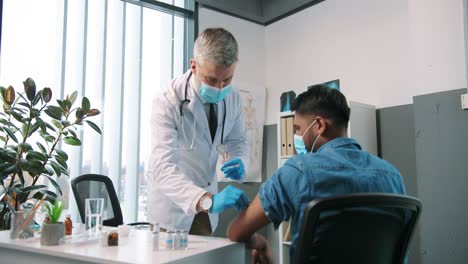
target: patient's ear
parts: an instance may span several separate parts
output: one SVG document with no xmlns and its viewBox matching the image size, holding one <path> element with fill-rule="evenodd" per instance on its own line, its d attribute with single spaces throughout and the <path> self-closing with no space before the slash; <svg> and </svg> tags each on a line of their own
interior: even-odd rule
<svg viewBox="0 0 468 264">
<path fill-rule="evenodd" d="M 316 128 L 318 132 L 316 133 L 321 135 L 325 134 L 324 133 L 327 129 L 329 124 L 327 122 L 323 117 L 319 116 L 316 117 L 317 123 Z"/>
</svg>

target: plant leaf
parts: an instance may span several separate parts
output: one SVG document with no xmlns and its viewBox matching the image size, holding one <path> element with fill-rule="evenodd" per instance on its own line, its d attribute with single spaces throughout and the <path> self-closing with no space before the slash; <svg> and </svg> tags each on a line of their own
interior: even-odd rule
<svg viewBox="0 0 468 264">
<path fill-rule="evenodd" d="M 34 98 L 32 102 L 32 106 L 34 106 L 41 100 L 42 96 L 42 92 L 38 93 L 37 93 Z"/>
<path fill-rule="evenodd" d="M 36 93 L 36 87 L 35 83 L 33 79 L 28 77 L 23 83 L 24 84 L 25 92 L 27 96 L 27 97 L 31 102 L 34 98 Z"/>
<path fill-rule="evenodd" d="M 46 201 L 47 200 L 49 202 L 54 202 L 57 196 L 54 192 L 47 190 L 41 190 L 37 192 L 33 195 L 33 199 L 34 198 L 38 200 L 42 199 L 42 198 L 46 193 L 47 195 Z M 47 205 L 46 203 L 46 207 L 47 209 Z"/>
<path fill-rule="evenodd" d="M 62 125 L 59 121 L 55 120 L 50 121 L 54 124 L 52 125 L 55 125 L 57 128 L 62 129 L 63 126 Z"/>
<path fill-rule="evenodd" d="M 59 176 L 60 178 L 61 173 L 61 169 L 59 164 L 58 163 L 54 161 L 50 161 L 50 165 L 51 165 L 54 171 L 58 178 Z"/>
<path fill-rule="evenodd" d="M 37 109 L 32 108 L 30 114 L 31 118 L 36 118 L 40 115 L 40 111 Z"/>
<path fill-rule="evenodd" d="M 21 132 L 22 132 L 23 137 L 27 137 L 28 133 L 29 134 L 27 130 L 28 128 L 28 124 L 26 123 L 28 121 L 25 121 L 25 123 L 22 124 Z"/>
<path fill-rule="evenodd" d="M 46 121 L 45 123 L 46 127 L 50 129 L 55 132 L 56 132 L 56 131 L 55 127 L 54 127 L 48 123 Z"/>
<path fill-rule="evenodd" d="M 0 151 L 0 157 L 1 159 L 10 163 L 16 163 L 16 151 L 14 151 L 9 149 L 5 149 L 2 151 Z"/>
<path fill-rule="evenodd" d="M 90 109 L 87 113 L 87 115 L 88 117 L 95 116 L 100 114 L 100 111 L 97 109 Z"/>
<path fill-rule="evenodd" d="M 29 108 L 29 104 L 26 102 L 19 102 L 18 105 L 24 106 Z"/>
<path fill-rule="evenodd" d="M 44 153 L 48 153 L 47 152 L 46 148 L 41 144 L 42 143 L 36 142 L 37 145 L 42 152 L 42 153 L 46 154 Z"/>
<path fill-rule="evenodd" d="M 102 134 L 100 128 L 94 123 L 92 121 L 86 120 L 86 121 L 90 127 L 94 129 L 97 133 Z"/>
<path fill-rule="evenodd" d="M 8 135 L 11 139 L 17 143 L 18 143 L 18 140 L 14 134 L 9 128 L 5 127 L 3 128 L 4 130 Z"/>
<path fill-rule="evenodd" d="M 52 90 L 49 88 L 47 87 L 42 90 L 42 97 L 45 103 L 51 102 L 50 101 L 52 97 Z"/>
<path fill-rule="evenodd" d="M 62 109 L 60 107 L 52 106 L 48 106 L 46 110 L 43 111 L 52 118 L 59 120 L 61 120 L 63 113 Z"/>
<path fill-rule="evenodd" d="M 76 137 L 75 137 L 68 136 L 63 138 L 64 142 L 70 145 L 76 146 L 80 146 L 81 145 L 81 141 Z"/>
<path fill-rule="evenodd" d="M 7 111 L 6 111 L 7 113 L 12 115 L 16 120 L 22 123 L 23 123 L 23 119 L 22 115 L 17 112 L 12 108 L 10 109 Z"/>
<path fill-rule="evenodd" d="M 71 133 L 70 134 L 74 135 L 73 136 L 73 137 L 78 138 L 77 134 L 71 129 L 67 130 Z"/>
<path fill-rule="evenodd" d="M 66 152 L 60 149 L 55 149 L 56 153 L 64 160 L 66 161 L 68 160 L 68 156 Z"/>
<path fill-rule="evenodd" d="M 74 91 L 68 98 L 69 102 L 70 101 L 72 105 L 74 104 L 77 97 L 78 92 L 76 91 Z"/>
<path fill-rule="evenodd" d="M 61 167 L 61 170 L 62 174 L 67 175 L 65 176 L 69 176 L 69 174 L 68 170 L 64 169 L 66 168 Z"/>
<path fill-rule="evenodd" d="M 36 131 L 40 128 L 43 123 L 43 122 L 41 119 L 40 121 L 36 121 L 30 128 L 28 135 L 29 136 L 30 136 Z"/>
<path fill-rule="evenodd" d="M 63 110 L 64 111 L 68 111 L 67 105 L 65 100 L 57 100 L 57 102 L 59 105 Z"/>
<path fill-rule="evenodd" d="M 55 158 L 58 163 L 63 167 L 66 169 L 68 168 L 67 165 L 66 161 L 60 156 L 59 155 L 55 155 Z"/>
<path fill-rule="evenodd" d="M 47 157 L 43 153 L 35 151 L 29 151 L 26 157 L 27 160 L 39 160 L 43 162 L 47 160 Z"/>
<path fill-rule="evenodd" d="M 55 187 L 57 192 L 61 195 L 62 195 L 62 191 L 59 185 L 52 177 L 48 177 L 49 180 L 51 184 Z"/>
<path fill-rule="evenodd" d="M 24 153 L 29 151 L 32 150 L 32 146 L 30 144 L 23 142 L 25 143 L 21 143 L 17 146 L 19 147 L 21 152 Z"/>
<path fill-rule="evenodd" d="M 88 98 L 87 97 L 83 97 L 82 102 L 82 108 L 84 113 L 87 113 L 90 109 L 90 102 Z"/>
<path fill-rule="evenodd" d="M 84 113 L 81 107 L 78 107 L 76 111 L 76 118 L 79 119 L 83 118 L 84 114 Z"/>
<path fill-rule="evenodd" d="M 50 135 L 45 135 L 44 138 L 46 141 L 52 143 L 55 139 L 56 138 Z"/>
<path fill-rule="evenodd" d="M 16 164 L 6 163 L 2 163 L 4 164 L 0 164 L 0 175 L 3 176 L 7 176 L 16 172 L 17 169 Z"/>
<path fill-rule="evenodd" d="M 39 161 L 35 160 L 32 160 L 20 159 L 20 167 L 23 171 L 27 171 L 34 175 L 41 173 L 44 169 L 44 168 L 43 164 Z"/>
<path fill-rule="evenodd" d="M 3 100 L 4 102 L 5 100 L 5 98 L 6 88 L 2 86 L 0 86 L 0 94 Z"/>
<path fill-rule="evenodd" d="M 10 86 L 5 90 L 4 102 L 9 105 L 13 104 L 13 103 L 15 99 L 15 91 L 13 87 L 11 86 Z"/>
<path fill-rule="evenodd" d="M 25 114 L 27 110 L 21 109 L 23 108 L 15 107 L 10 108 L 16 111 L 22 113 L 20 114 Z"/>
<path fill-rule="evenodd" d="M 45 185 L 32 185 L 34 186 L 29 186 L 22 189 L 23 192 L 28 192 L 36 190 L 40 190 L 48 187 Z"/>
</svg>

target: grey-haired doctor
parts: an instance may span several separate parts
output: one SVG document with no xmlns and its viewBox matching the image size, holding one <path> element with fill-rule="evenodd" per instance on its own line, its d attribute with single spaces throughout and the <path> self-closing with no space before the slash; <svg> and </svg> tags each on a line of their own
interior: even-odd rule
<svg viewBox="0 0 468 264">
<path fill-rule="evenodd" d="M 192 234 L 210 236 L 218 224 L 218 214 L 228 208 L 242 209 L 250 203 L 244 192 L 230 185 L 218 193 L 216 166 L 218 158 L 226 159 L 221 169 L 225 177 L 241 183 L 245 177 L 245 172 L 249 164 L 249 148 L 243 113 L 242 101 L 239 93 L 231 87 L 238 58 L 238 46 L 233 34 L 222 28 L 208 28 L 199 35 L 194 46 L 194 58 L 190 60 L 191 67 L 186 73 L 172 80 L 166 88 L 154 98 L 151 119 L 151 153 L 147 175 L 148 183 L 148 220 L 153 223 L 159 223 L 160 227 L 167 230 L 185 230 Z"/>
</svg>

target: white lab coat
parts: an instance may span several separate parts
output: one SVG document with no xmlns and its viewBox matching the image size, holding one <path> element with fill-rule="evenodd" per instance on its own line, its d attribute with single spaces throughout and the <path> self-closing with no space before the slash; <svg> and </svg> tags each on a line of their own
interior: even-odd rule
<svg viewBox="0 0 468 264">
<path fill-rule="evenodd" d="M 151 154 L 147 173 L 148 193 L 148 220 L 155 223 L 159 223 L 161 227 L 170 230 L 189 230 L 196 212 L 195 205 L 204 193 L 209 192 L 214 194 L 218 193 L 218 187 L 216 173 L 216 164 L 219 155 L 216 151 L 216 146 L 221 143 L 221 134 L 224 112 L 224 106 L 222 101 L 217 105 L 218 126 L 214 141 L 212 142 L 206 114 L 202 103 L 189 78 L 190 70 L 183 75 L 172 80 L 163 92 L 156 95 L 153 101 L 153 107 L 151 119 Z M 242 100 L 239 93 L 234 90 L 225 97 L 226 107 L 226 116 L 224 132 L 224 143 L 228 148 L 231 159 L 237 157 L 241 158 L 247 170 L 249 163 L 249 156 L 250 152 L 244 120 Z M 180 116 L 180 105 L 185 96 L 185 87 L 188 80 L 187 98 L 192 102 L 184 104 L 184 116 Z M 213 232 L 218 224 L 218 214 L 210 214 L 210 219 Z M 186 150 L 190 145 L 195 132 L 195 139 L 192 151 Z M 183 138 L 182 121 L 186 135 L 186 139 Z M 193 127 L 194 117 L 196 122 L 195 131 Z"/>
</svg>

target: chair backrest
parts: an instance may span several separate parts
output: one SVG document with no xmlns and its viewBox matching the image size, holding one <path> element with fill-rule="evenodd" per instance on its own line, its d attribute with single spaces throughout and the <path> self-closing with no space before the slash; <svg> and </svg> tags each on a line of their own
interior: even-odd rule
<svg viewBox="0 0 468 264">
<path fill-rule="evenodd" d="M 86 174 L 74 178 L 71 183 L 72 190 L 75 198 L 82 222 L 85 223 L 85 200 L 88 198 L 104 198 L 104 202 L 103 225 L 108 226 L 117 226 L 123 224 L 123 218 L 119 201 L 112 182 L 110 178 L 104 175 L 90 174 Z"/>
<path fill-rule="evenodd" d="M 329 264 L 340 263 L 381 264 L 400 264 L 404 261 L 408 245 L 413 233 L 421 211 L 421 202 L 417 199 L 407 196 L 391 194 L 373 193 L 356 193 L 348 195 L 312 200 L 305 209 L 300 232 L 293 258 L 295 263 L 325 263 Z"/>
</svg>

